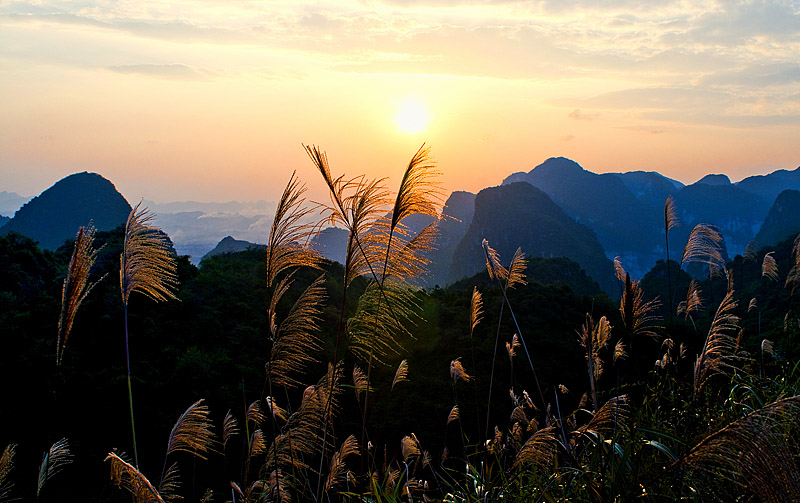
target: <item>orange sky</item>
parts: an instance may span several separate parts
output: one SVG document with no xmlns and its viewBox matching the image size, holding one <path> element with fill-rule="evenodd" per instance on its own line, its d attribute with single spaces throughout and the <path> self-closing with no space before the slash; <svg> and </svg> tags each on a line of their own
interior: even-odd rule
<svg viewBox="0 0 800 503">
<path fill-rule="evenodd" d="M 293 169 L 309 185 L 312 200 L 322 197 L 321 183 L 301 145 L 316 144 L 327 150 L 333 172 L 396 178 L 423 141 L 431 146 L 447 190 L 476 190 L 499 183 L 511 172 L 529 170 L 550 156 L 567 156 L 593 172 L 655 170 L 689 184 L 709 172 L 728 174 L 732 179 L 800 166 L 800 8 L 796 2 L 707 2 L 701 9 L 688 2 L 586 2 L 555 0 L 532 2 L 462 2 L 457 0 L 329 1 L 52 1 L 0 1 L 0 189 L 34 196 L 71 172 L 89 170 L 107 176 L 129 200 L 276 200 Z M 401 132 L 394 120 L 398 105 L 411 99 L 426 108 L 431 120 L 424 132 Z"/>
</svg>

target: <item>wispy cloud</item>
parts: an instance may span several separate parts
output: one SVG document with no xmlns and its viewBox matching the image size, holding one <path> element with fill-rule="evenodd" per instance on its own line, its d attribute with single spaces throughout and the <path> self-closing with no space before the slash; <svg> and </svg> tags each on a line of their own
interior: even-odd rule
<svg viewBox="0 0 800 503">
<path fill-rule="evenodd" d="M 206 70 L 200 70 L 181 64 L 167 64 L 163 65 L 155 64 L 140 64 L 138 65 L 123 65 L 106 67 L 108 70 L 120 73 L 130 74 L 130 73 L 157 77 L 170 79 L 191 80 L 205 80 L 213 76 L 213 73 Z"/>
</svg>

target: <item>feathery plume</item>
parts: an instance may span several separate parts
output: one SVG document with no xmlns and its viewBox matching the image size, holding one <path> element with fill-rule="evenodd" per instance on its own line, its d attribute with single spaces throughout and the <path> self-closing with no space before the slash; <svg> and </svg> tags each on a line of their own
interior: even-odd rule
<svg viewBox="0 0 800 503">
<path fill-rule="evenodd" d="M 280 419 L 285 421 L 287 416 L 287 411 L 276 404 L 275 398 L 271 396 L 266 396 L 264 400 L 267 409 L 273 417 L 273 418 Z"/>
<path fill-rule="evenodd" d="M 590 421 L 578 429 L 576 433 L 581 434 L 588 432 L 593 432 L 601 434 L 606 434 L 613 431 L 618 428 L 620 423 L 627 423 L 631 418 L 631 411 L 629 401 L 627 395 L 621 395 L 610 399 L 595 413 Z"/>
<path fill-rule="evenodd" d="M 319 256 L 315 251 L 309 248 L 306 244 L 313 234 L 313 228 L 301 222 L 314 210 L 304 207 L 305 199 L 301 197 L 307 189 L 295 177 L 294 171 L 284 190 L 277 206 L 267 242 L 267 275 L 266 280 L 268 285 L 273 285 L 280 274 L 288 269 L 303 266 L 316 267 L 319 263 Z"/>
<path fill-rule="evenodd" d="M 470 336 L 472 336 L 476 327 L 482 319 L 483 313 L 483 308 L 482 295 L 475 285 L 471 296 L 470 311 Z"/>
<path fill-rule="evenodd" d="M 140 208 L 141 202 L 131 210 L 126 223 L 123 250 L 120 259 L 120 284 L 123 303 L 127 306 L 131 292 L 137 291 L 158 302 L 176 298 L 174 291 L 178 284 L 177 265 L 171 249 L 171 243 L 168 236 L 152 224 L 155 217 L 147 208 Z"/>
<path fill-rule="evenodd" d="M 158 491 L 140 471 L 120 456 L 113 452 L 108 454 L 105 460 L 109 462 L 111 467 L 110 475 L 112 481 L 115 485 L 128 491 L 133 497 L 134 503 L 165 503 Z"/>
<path fill-rule="evenodd" d="M 401 450 L 402 456 L 405 462 L 408 462 L 410 457 L 418 457 L 420 454 L 420 450 L 416 438 L 412 432 L 411 436 L 406 436 L 402 438 L 401 445 Z"/>
<path fill-rule="evenodd" d="M 405 359 L 400 362 L 397 368 L 392 384 L 391 389 L 393 390 L 394 386 L 399 382 L 408 380 L 408 361 Z"/>
<path fill-rule="evenodd" d="M 214 439 L 208 407 L 203 402 L 202 398 L 189 407 L 179 418 L 171 430 L 167 447 L 166 456 L 174 452 L 181 451 L 190 453 L 206 461 L 206 454 L 212 450 Z"/>
<path fill-rule="evenodd" d="M 507 270 L 508 274 L 506 288 L 513 288 L 516 284 L 525 285 L 527 284 L 525 272 L 527 264 L 527 260 L 521 248 L 517 248 L 514 254 Z"/>
<path fill-rule="evenodd" d="M 774 356 L 774 350 L 773 343 L 767 339 L 763 339 L 761 345 L 761 350 L 762 352 L 771 356 Z"/>
<path fill-rule="evenodd" d="M 366 373 L 359 367 L 356 364 L 353 369 L 352 377 L 353 377 L 354 388 L 357 400 L 360 402 L 361 400 L 361 395 L 372 391 Z"/>
<path fill-rule="evenodd" d="M 778 281 L 778 270 L 777 263 L 773 255 L 774 251 L 769 251 L 764 257 L 762 264 L 762 277 L 766 277 L 774 281 Z"/>
<path fill-rule="evenodd" d="M 733 292 L 728 292 L 718 308 L 707 336 L 702 350 L 695 363 L 694 370 L 694 389 L 696 395 L 713 375 L 735 368 L 733 365 L 736 351 L 736 338 L 733 334 L 739 331 L 739 318 L 732 312 L 737 308 L 737 303 L 733 297 Z"/>
<path fill-rule="evenodd" d="M 10 500 L 9 496 L 14 484 L 10 481 L 9 476 L 14 464 L 13 458 L 15 453 L 16 448 L 16 444 L 8 444 L 5 448 L 0 459 L 0 501 L 4 502 Z"/>
<path fill-rule="evenodd" d="M 754 297 L 749 301 L 747 312 L 749 313 L 754 310 L 758 310 L 758 304 L 757 299 L 758 298 Z"/>
<path fill-rule="evenodd" d="M 483 248 L 486 261 L 487 271 L 491 280 L 505 278 L 508 276 L 507 270 L 501 265 L 498 252 L 489 245 L 488 241 L 484 238 L 482 241 L 482 248 Z"/>
<path fill-rule="evenodd" d="M 430 149 L 423 144 L 411 159 L 403 175 L 393 208 L 390 228 L 394 229 L 406 216 L 413 214 L 420 214 L 438 217 L 437 207 L 440 203 L 443 195 L 441 187 L 433 178 L 440 174 L 435 170 L 435 163 L 430 156 Z"/>
<path fill-rule="evenodd" d="M 229 440 L 235 436 L 239 434 L 240 431 L 238 426 L 238 422 L 231 412 L 230 409 L 226 414 L 223 424 L 222 443 L 223 441 L 223 452 L 226 447 Z"/>
<path fill-rule="evenodd" d="M 460 418 L 460 414 L 458 405 L 454 405 L 450 412 L 448 416 L 447 424 L 449 425 L 450 423 L 459 419 Z"/>
<path fill-rule="evenodd" d="M 264 439 L 263 432 L 260 428 L 256 428 L 251 436 L 250 443 L 250 450 L 249 457 L 252 458 L 266 452 L 267 448 L 266 443 Z"/>
<path fill-rule="evenodd" d="M 72 462 L 72 456 L 70 451 L 68 442 L 66 438 L 63 438 L 55 442 L 44 456 L 40 466 L 37 487 L 37 500 L 40 495 L 44 484 L 57 474 L 62 471 L 64 467 Z"/>
<path fill-rule="evenodd" d="M 471 376 L 467 373 L 463 366 L 459 358 L 458 358 L 451 361 L 450 368 L 450 372 L 451 378 L 454 383 L 459 380 L 462 380 L 467 382 L 471 380 Z"/>
<path fill-rule="evenodd" d="M 180 475 L 177 462 L 173 462 L 166 471 L 161 480 L 158 486 L 158 492 L 167 503 L 181 499 L 179 492 L 180 488 Z"/>
<path fill-rule="evenodd" d="M 693 474 L 692 479 L 701 482 L 710 482 L 714 488 L 706 488 L 709 494 L 713 491 L 722 499 L 731 498 L 756 499 L 767 502 L 800 501 L 800 474 L 797 470 L 796 457 L 798 447 L 796 428 L 800 415 L 800 397 L 794 396 L 768 404 L 733 422 L 704 438 L 690 450 L 688 455 L 672 465 L 688 468 Z"/>
<path fill-rule="evenodd" d="M 514 461 L 514 466 L 516 467 L 521 464 L 532 464 L 542 469 L 547 469 L 552 463 L 555 458 L 557 442 L 555 435 L 555 427 L 550 426 L 539 430 L 530 437 L 520 449 Z"/>
<path fill-rule="evenodd" d="M 266 418 L 266 416 L 261 409 L 260 400 L 256 400 L 249 405 L 247 410 L 246 417 L 247 421 L 251 422 L 258 426 L 262 424 Z"/>
<path fill-rule="evenodd" d="M 347 456 L 354 454 L 358 454 L 359 450 L 358 443 L 354 435 L 350 435 L 342 444 L 337 452 L 335 452 L 331 458 L 329 473 L 326 479 L 324 487 L 326 492 L 332 490 L 336 485 L 346 482 L 347 476 L 346 465 L 344 461 Z"/>
<path fill-rule="evenodd" d="M 643 292 L 638 281 L 631 281 L 629 276 L 626 272 L 625 283 L 625 289 L 621 298 L 620 309 L 622 316 L 623 325 L 631 336 L 645 336 L 656 337 L 657 335 L 653 328 L 652 324 L 660 319 L 654 313 L 661 304 L 657 298 L 644 303 Z"/>
<path fill-rule="evenodd" d="M 725 271 L 725 261 L 721 253 L 723 239 L 719 232 L 713 227 L 707 224 L 701 224 L 695 226 L 684 249 L 681 264 L 696 262 L 706 264 L 713 270 Z"/>
<path fill-rule="evenodd" d="M 314 355 L 321 350 L 322 344 L 318 335 L 319 325 L 322 319 L 321 305 L 326 297 L 324 286 L 324 275 L 320 275 L 316 280 L 309 285 L 297 299 L 286 317 L 273 332 L 272 343 L 269 360 L 265 366 L 266 374 L 273 384 L 291 387 L 298 387 L 304 384 L 295 376 L 304 373 L 307 366 L 318 361 Z M 269 310 L 274 313 L 274 304 Z M 273 295 L 273 303 L 277 299 Z"/>
<path fill-rule="evenodd" d="M 626 272 L 621 261 L 621 257 L 616 256 L 613 261 L 614 263 L 615 275 L 618 280 L 625 283 Z"/>
<path fill-rule="evenodd" d="M 692 279 L 687 292 L 686 299 L 680 302 L 677 309 L 678 316 L 683 316 L 686 320 L 693 312 L 699 312 L 703 307 L 700 286 L 696 280 Z"/>
<path fill-rule="evenodd" d="M 62 289 L 62 306 L 58 324 L 57 347 L 57 365 L 61 364 L 63 357 L 63 352 L 73 325 L 76 314 L 81 304 L 97 283 L 104 279 L 105 275 L 93 282 L 88 282 L 89 274 L 94 264 L 99 250 L 93 247 L 94 238 L 96 230 L 91 223 L 86 227 L 80 227 L 76 236 L 70 261 Z"/>
<path fill-rule="evenodd" d="M 623 340 L 619 339 L 615 346 L 613 358 L 613 363 L 616 364 L 619 359 L 623 359 L 628 357 Z"/>
<path fill-rule="evenodd" d="M 665 201 L 664 214 L 665 231 L 667 233 L 675 227 L 680 225 L 677 214 L 673 197 L 670 194 Z"/>
<path fill-rule="evenodd" d="M 521 347 L 518 335 L 514 334 L 511 342 L 506 342 L 506 347 L 509 359 L 513 361 L 513 357 L 516 356 L 516 350 Z"/>
</svg>

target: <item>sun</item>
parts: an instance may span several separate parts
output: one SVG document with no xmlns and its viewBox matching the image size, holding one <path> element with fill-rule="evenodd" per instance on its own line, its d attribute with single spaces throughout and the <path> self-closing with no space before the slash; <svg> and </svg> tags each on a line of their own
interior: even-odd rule
<svg viewBox="0 0 800 503">
<path fill-rule="evenodd" d="M 394 121 L 397 127 L 401 132 L 412 134 L 421 132 L 426 130 L 430 122 L 431 118 L 426 106 L 420 101 L 413 99 L 407 99 L 397 103 L 394 117 Z"/>
</svg>

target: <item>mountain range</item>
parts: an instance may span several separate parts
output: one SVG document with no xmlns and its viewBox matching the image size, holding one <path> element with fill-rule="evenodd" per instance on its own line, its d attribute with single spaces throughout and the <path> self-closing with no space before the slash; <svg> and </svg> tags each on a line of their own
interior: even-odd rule
<svg viewBox="0 0 800 503">
<path fill-rule="evenodd" d="M 728 257 L 741 254 L 754 238 L 761 246 L 770 246 L 800 232 L 800 169 L 782 170 L 732 183 L 726 175 L 710 174 L 688 186 L 653 171 L 595 174 L 569 159 L 561 157 L 547 159 L 528 172 L 511 173 L 499 186 L 486 188 L 476 194 L 460 191 L 451 193 L 436 224 L 439 232 L 435 250 L 429 251 L 430 269 L 425 285 L 448 285 L 486 268 L 481 242 L 486 239 L 507 264 L 518 246 L 530 257 L 566 257 L 572 259 L 608 293 L 616 295 L 611 259 L 619 256 L 632 277 L 640 278 L 659 261 L 665 259 L 664 206 L 667 197 L 672 196 L 681 225 L 669 232 L 670 259 L 678 261 L 691 230 L 698 222 L 716 225 L 725 238 Z M 17 231 L 38 241 L 43 248 L 53 249 L 74 236 L 78 227 L 92 220 L 97 228 L 104 231 L 123 224 L 131 207 L 110 181 L 97 174 L 83 172 L 66 177 L 32 200 L 7 192 L 0 192 L 0 208 L 26 202 L 9 221 L 0 215 L 0 232 Z M 266 241 L 275 205 L 267 201 L 212 203 L 195 202 L 147 203 L 157 217 L 156 223 L 171 237 L 179 254 L 188 254 L 196 264 L 203 256 L 240 250 Z M 342 262 L 347 236 L 343 229 L 323 229 L 311 244 L 326 257 Z M 402 222 L 413 230 L 429 224 L 429 216 Z"/>
</svg>

